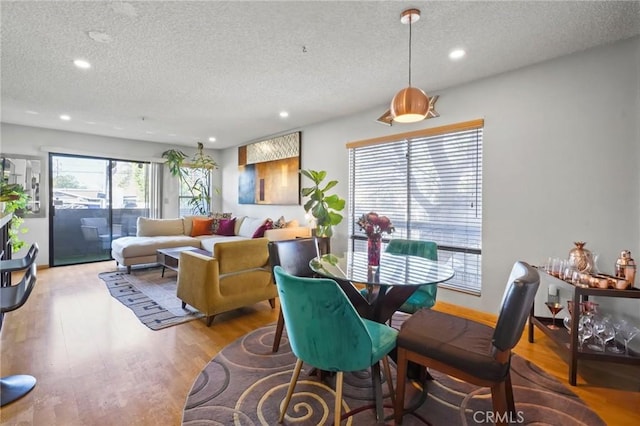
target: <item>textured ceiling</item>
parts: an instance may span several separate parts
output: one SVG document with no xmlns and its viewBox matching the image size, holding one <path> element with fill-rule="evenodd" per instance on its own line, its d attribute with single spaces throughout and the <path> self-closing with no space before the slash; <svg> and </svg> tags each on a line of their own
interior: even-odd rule
<svg viewBox="0 0 640 426">
<path fill-rule="evenodd" d="M 640 34 L 640 2 L 523 2 L 430 2 L 306 1 L 292 2 L 150 1 L 146 2 L 70 1 L 1 1 L 1 110 L 3 122 L 183 145 L 215 136 L 218 142 L 206 144 L 212 148 L 228 147 L 379 106 L 381 115 L 396 92 L 407 84 L 408 28 L 398 22 L 401 11 L 411 6 L 422 9 L 422 18 L 413 28 L 413 83 L 427 93 Z M 453 63 L 446 55 L 453 47 L 464 47 L 468 53 L 465 59 Z M 90 70 L 78 70 L 71 61 L 80 57 L 93 64 Z M 64 112 L 73 118 L 66 123 L 57 117 Z M 284 120 L 278 115 L 282 109 L 291 114 Z M 89 36 L 98 32 L 98 42 Z"/>
</svg>

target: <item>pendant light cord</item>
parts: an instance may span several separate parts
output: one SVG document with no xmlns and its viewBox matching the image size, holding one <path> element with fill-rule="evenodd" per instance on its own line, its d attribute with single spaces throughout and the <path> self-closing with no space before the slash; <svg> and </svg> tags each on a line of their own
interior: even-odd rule
<svg viewBox="0 0 640 426">
<path fill-rule="evenodd" d="M 411 14 L 409 17 L 409 27 L 410 31 L 409 38 L 409 87 L 411 87 L 411 73 L 412 53 L 412 22 L 413 20 Z"/>
</svg>

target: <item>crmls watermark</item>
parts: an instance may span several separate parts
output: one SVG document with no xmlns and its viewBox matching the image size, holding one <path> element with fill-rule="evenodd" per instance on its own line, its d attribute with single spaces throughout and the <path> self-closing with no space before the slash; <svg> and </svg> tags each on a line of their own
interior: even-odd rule
<svg viewBox="0 0 640 426">
<path fill-rule="evenodd" d="M 501 423 L 516 424 L 523 424 L 525 420 L 524 415 L 522 411 L 518 411 L 514 413 L 507 412 L 501 413 L 490 411 L 477 411 L 473 413 L 473 419 L 476 423 L 480 424 L 484 423 L 493 424 Z"/>
</svg>

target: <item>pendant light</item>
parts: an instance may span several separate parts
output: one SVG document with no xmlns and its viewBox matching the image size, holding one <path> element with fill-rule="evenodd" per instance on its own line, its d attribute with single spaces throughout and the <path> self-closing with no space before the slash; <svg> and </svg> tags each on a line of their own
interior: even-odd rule
<svg viewBox="0 0 640 426">
<path fill-rule="evenodd" d="M 420 17 L 420 10 L 416 9 L 407 9 L 401 13 L 401 23 L 409 25 L 409 86 L 399 91 L 391 101 L 390 110 L 393 122 L 406 123 L 414 123 L 425 119 L 429 111 L 430 105 L 429 97 L 421 89 L 411 86 L 411 60 L 412 24 L 418 21 Z"/>
</svg>

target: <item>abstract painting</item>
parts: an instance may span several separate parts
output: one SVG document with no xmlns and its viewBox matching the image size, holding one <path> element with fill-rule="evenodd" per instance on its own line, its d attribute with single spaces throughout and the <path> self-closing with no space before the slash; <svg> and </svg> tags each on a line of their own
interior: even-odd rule
<svg viewBox="0 0 640 426">
<path fill-rule="evenodd" d="M 238 152 L 239 175 L 238 192 L 238 204 L 299 205 L 301 201 L 300 196 L 300 131 L 239 147 Z"/>
</svg>

